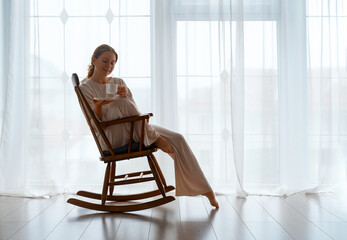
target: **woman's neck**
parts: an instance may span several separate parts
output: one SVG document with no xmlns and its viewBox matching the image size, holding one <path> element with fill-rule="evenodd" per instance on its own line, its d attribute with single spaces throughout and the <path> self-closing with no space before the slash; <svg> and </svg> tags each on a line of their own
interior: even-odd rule
<svg viewBox="0 0 347 240">
<path fill-rule="evenodd" d="M 92 75 L 91 78 L 93 81 L 101 84 L 104 84 L 110 81 L 111 77 L 102 77 L 94 75 Z"/>
</svg>

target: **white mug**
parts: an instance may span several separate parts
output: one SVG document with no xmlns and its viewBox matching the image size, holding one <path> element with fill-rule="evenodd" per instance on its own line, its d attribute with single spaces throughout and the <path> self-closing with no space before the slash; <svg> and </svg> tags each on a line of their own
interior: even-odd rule
<svg viewBox="0 0 347 240">
<path fill-rule="evenodd" d="M 115 97 L 117 94 L 118 88 L 118 84 L 112 83 L 106 83 L 106 97 Z"/>
</svg>

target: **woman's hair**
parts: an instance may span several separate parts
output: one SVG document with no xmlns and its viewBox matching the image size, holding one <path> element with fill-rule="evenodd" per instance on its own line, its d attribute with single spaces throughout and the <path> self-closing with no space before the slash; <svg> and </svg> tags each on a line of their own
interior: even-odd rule
<svg viewBox="0 0 347 240">
<path fill-rule="evenodd" d="M 104 52 L 109 51 L 115 54 L 116 58 L 116 63 L 118 59 L 118 56 L 115 50 L 110 46 L 106 44 L 102 44 L 95 49 L 93 54 L 91 58 L 91 62 L 88 68 L 88 72 L 87 79 L 89 79 L 93 74 L 94 70 L 94 66 L 92 62 L 94 57 L 96 59 Z"/>
</svg>

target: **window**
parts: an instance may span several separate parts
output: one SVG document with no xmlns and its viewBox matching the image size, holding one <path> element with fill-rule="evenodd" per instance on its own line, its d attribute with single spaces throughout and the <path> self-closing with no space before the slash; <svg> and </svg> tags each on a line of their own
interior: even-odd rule
<svg viewBox="0 0 347 240">
<path fill-rule="evenodd" d="M 151 46 L 151 21 L 150 0 L 123 0 L 111 1 L 107 0 L 91 1 L 71 0 L 67 1 L 59 0 L 32 0 L 30 13 L 31 59 L 32 66 L 31 75 L 31 124 L 30 133 L 31 145 L 29 165 L 40 165 L 43 174 L 29 173 L 29 182 L 36 184 L 54 182 L 64 182 L 66 178 L 68 183 L 74 183 L 76 179 L 86 179 L 87 183 L 92 184 L 98 183 L 102 176 L 92 176 L 88 175 L 89 170 L 96 167 L 103 168 L 94 160 L 98 153 L 78 104 L 70 79 L 71 74 L 77 72 L 81 80 L 87 75 L 87 71 L 93 51 L 99 45 L 104 43 L 112 45 L 119 54 L 119 60 L 112 75 L 124 79 L 131 90 L 140 109 L 145 112 L 151 112 L 152 105 Z M 66 168 L 65 175 L 57 172 L 57 165 L 63 172 Z M 80 164 L 79 159 L 85 163 Z"/>
<path fill-rule="evenodd" d="M 219 179 L 223 174 L 225 179 L 232 176 L 230 172 L 231 164 L 231 125 L 230 88 L 231 81 L 235 81 L 238 67 L 244 70 L 245 100 L 245 161 L 246 183 L 255 183 L 275 184 L 279 182 L 279 157 L 278 76 L 277 45 L 278 35 L 279 1 L 244 1 L 242 6 L 237 5 L 238 1 L 197 1 L 181 0 L 175 5 L 177 64 L 177 87 L 178 91 L 177 102 L 180 116 L 178 126 L 179 131 L 184 133 L 197 154 L 204 169 L 211 177 Z M 222 168 L 226 169 L 224 174 L 214 173 L 214 168 Z M 237 7 L 242 7 L 243 17 L 236 13 Z M 237 42 L 239 37 L 243 38 L 243 42 Z M 244 51 L 238 52 L 241 47 Z"/>
</svg>

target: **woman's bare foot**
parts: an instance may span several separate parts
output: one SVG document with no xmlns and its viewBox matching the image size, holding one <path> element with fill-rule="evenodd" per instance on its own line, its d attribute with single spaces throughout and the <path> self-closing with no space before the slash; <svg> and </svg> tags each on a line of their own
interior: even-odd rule
<svg viewBox="0 0 347 240">
<path fill-rule="evenodd" d="M 219 208 L 219 204 L 215 197 L 215 195 L 213 191 L 203 194 L 202 195 L 207 197 L 210 202 L 210 204 L 216 208 Z"/>
<path fill-rule="evenodd" d="M 163 137 L 159 136 L 159 138 L 155 141 L 155 145 L 160 149 L 165 152 L 169 154 L 172 153 L 174 153 L 174 151 L 170 143 L 165 139 Z"/>
</svg>

